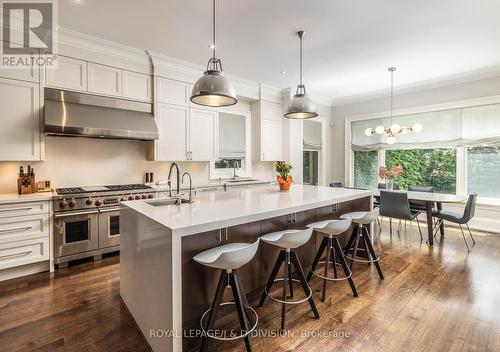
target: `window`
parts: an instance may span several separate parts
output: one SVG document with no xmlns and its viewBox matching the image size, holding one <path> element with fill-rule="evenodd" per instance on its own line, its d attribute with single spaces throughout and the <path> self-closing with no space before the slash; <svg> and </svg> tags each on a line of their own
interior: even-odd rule
<svg viewBox="0 0 500 352">
<path fill-rule="evenodd" d="M 490 198 L 500 198 L 500 186 L 498 183 L 500 172 L 500 147 L 472 147 L 467 149 L 467 185 L 469 193 L 477 193 L 479 197 Z"/>
<path fill-rule="evenodd" d="M 398 177 L 394 181 L 403 189 L 407 189 L 411 186 L 433 186 L 436 192 L 454 194 L 456 193 L 456 167 L 457 161 L 455 149 L 411 149 L 409 150 L 388 150 L 385 152 L 386 166 L 403 165 L 404 171 L 403 175 Z"/>
<path fill-rule="evenodd" d="M 363 188 L 376 189 L 378 184 L 378 151 L 354 151 L 354 187 Z"/>
</svg>

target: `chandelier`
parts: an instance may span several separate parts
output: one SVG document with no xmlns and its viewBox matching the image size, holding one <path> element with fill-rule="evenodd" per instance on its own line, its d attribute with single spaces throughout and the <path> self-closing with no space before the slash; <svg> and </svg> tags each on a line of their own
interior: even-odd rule
<svg viewBox="0 0 500 352">
<path fill-rule="evenodd" d="M 421 132 L 423 128 L 421 124 L 417 123 L 410 127 L 405 127 L 393 122 L 393 112 L 394 90 L 394 72 L 396 71 L 396 67 L 391 67 L 387 70 L 390 72 L 391 78 L 390 106 L 390 127 L 384 127 L 382 124 L 374 128 L 368 128 L 364 131 L 366 136 L 371 136 L 375 134 L 381 135 L 384 134 L 386 135 L 386 140 L 387 144 L 392 145 L 396 143 L 396 137 L 398 134 L 403 135 L 409 132 L 409 131 L 417 133 Z"/>
</svg>

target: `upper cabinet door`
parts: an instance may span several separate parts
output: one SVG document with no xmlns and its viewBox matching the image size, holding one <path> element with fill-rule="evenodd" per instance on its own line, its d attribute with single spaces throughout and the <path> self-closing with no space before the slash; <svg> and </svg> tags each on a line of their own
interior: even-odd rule
<svg viewBox="0 0 500 352">
<path fill-rule="evenodd" d="M 93 93 L 116 96 L 122 96 L 122 70 L 117 68 L 112 67 L 93 63 L 88 63 L 88 91 Z"/>
<path fill-rule="evenodd" d="M 262 120 L 261 125 L 262 130 L 261 141 L 261 161 L 277 161 L 282 160 L 282 126 L 281 122 L 268 120 Z"/>
<path fill-rule="evenodd" d="M 36 65 L 31 65 L 33 66 L 25 68 L 15 67 L 11 69 L 0 68 L 0 77 L 9 78 L 38 83 L 40 76 L 40 67 Z M 40 54 L 35 49 L 31 55 L 31 59 L 33 60 Z M 4 44 L 0 40 L 0 45 Z"/>
<path fill-rule="evenodd" d="M 190 121 L 189 128 L 190 132 L 189 137 L 189 143 L 190 147 L 189 150 L 191 153 L 190 160 L 199 161 L 209 161 L 215 159 L 215 121 L 217 114 L 214 110 L 197 109 L 191 108 L 190 111 Z"/>
<path fill-rule="evenodd" d="M 0 78 L 0 114 L 2 122 L 2 126 L 0 129 L 0 161 L 26 161 L 41 160 L 40 147 L 40 125 L 39 127 L 40 115 L 39 85 L 34 83 L 13 80 Z"/>
<path fill-rule="evenodd" d="M 177 81 L 159 77 L 157 79 L 157 94 L 156 98 L 158 102 L 179 105 L 184 106 L 188 106 L 190 98 L 189 83 Z"/>
<path fill-rule="evenodd" d="M 150 102 L 152 102 L 152 83 L 151 76 L 134 72 L 123 70 L 123 97 L 125 98 Z"/>
<path fill-rule="evenodd" d="M 266 101 L 262 101 L 261 114 L 261 118 L 265 120 L 281 121 L 283 117 L 282 111 L 281 109 L 281 105 L 276 103 Z"/>
<path fill-rule="evenodd" d="M 163 104 L 157 104 L 156 119 L 157 125 L 159 132 L 159 140 L 156 141 L 156 161 L 170 161 L 187 160 L 187 139 L 189 112 L 189 108 L 185 107 Z"/>
<path fill-rule="evenodd" d="M 46 68 L 46 85 L 51 87 L 82 91 L 87 91 L 87 64 L 85 61 L 62 56 L 58 54 L 57 61 L 57 68 Z"/>
</svg>

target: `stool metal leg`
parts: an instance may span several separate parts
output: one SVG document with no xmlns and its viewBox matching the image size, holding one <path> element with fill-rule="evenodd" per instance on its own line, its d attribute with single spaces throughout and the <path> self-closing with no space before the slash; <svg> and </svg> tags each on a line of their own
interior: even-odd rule
<svg viewBox="0 0 500 352">
<path fill-rule="evenodd" d="M 353 296 L 357 297 L 358 295 L 355 285 L 352 278 L 352 273 L 349 269 L 346 260 L 339 242 L 337 238 L 333 238 L 333 245 L 336 251 L 338 256 L 345 275 L 348 279 L 349 284 L 353 293 Z"/>
<path fill-rule="evenodd" d="M 377 258 L 377 256 L 372 245 L 370 235 L 367 229 L 365 227 L 365 233 L 366 237 L 364 237 L 365 239 L 365 243 L 367 247 L 367 249 L 371 254 L 373 258 Z M 379 260 L 378 260 L 374 262 L 374 263 L 378 272 L 379 276 L 381 280 L 384 280 L 384 276 L 382 270 L 380 266 Z"/>
<path fill-rule="evenodd" d="M 244 301 L 242 297 L 245 294 L 241 292 L 238 280 L 236 274 L 230 274 L 230 284 L 232 288 L 233 294 L 234 299 L 240 322 L 241 329 L 246 332 L 250 329 L 249 323 L 247 317 L 246 308 L 244 308 Z M 252 349 L 248 334 L 244 338 L 244 339 L 247 352 L 252 352 Z"/>
<path fill-rule="evenodd" d="M 294 266 L 299 280 L 303 288 L 304 292 L 306 296 L 310 294 L 310 292 L 312 289 L 308 286 L 306 278 L 299 260 L 295 252 L 291 252 L 291 259 Z M 311 294 L 308 300 L 308 301 L 310 305 L 313 312 L 315 318 L 317 319 L 319 318 L 319 314 L 313 299 L 312 295 Z"/>
<path fill-rule="evenodd" d="M 327 277 L 329 262 L 330 262 L 330 258 L 331 250 L 330 252 L 331 243 L 331 239 L 329 236 L 327 242 L 326 256 L 324 272 L 324 275 L 325 279 L 323 279 L 323 286 L 322 291 L 321 302 L 323 302 L 325 301 L 326 293 L 326 289 L 327 281 L 326 277 Z"/>
<path fill-rule="evenodd" d="M 288 271 L 289 267 L 287 263 L 290 261 L 290 252 L 287 250 L 285 254 L 284 277 L 283 275 L 283 301 L 286 302 L 287 296 L 287 291 Z M 286 308 L 286 304 L 282 302 L 281 317 L 281 330 L 285 330 L 285 322 Z"/>
<path fill-rule="evenodd" d="M 226 283 L 226 271 L 223 270 L 221 274 L 217 288 L 216 294 L 214 298 L 207 322 L 205 328 L 205 332 L 213 329 L 215 325 L 217 315 L 220 308 L 220 303 L 221 305 Z M 208 338 L 205 334 L 202 338 L 202 342 L 201 346 L 200 351 L 203 352 L 207 351 L 208 347 Z"/>
<path fill-rule="evenodd" d="M 334 278 L 338 278 L 336 265 L 337 263 L 335 252 L 333 245 L 333 236 L 332 239 L 330 241 L 330 247 L 331 255 L 333 266 L 334 274 Z"/>
<path fill-rule="evenodd" d="M 265 291 L 269 292 L 275 280 L 280 268 L 282 263 L 285 259 L 285 251 L 280 251 L 280 254 L 279 254 L 274 266 L 273 270 L 266 285 L 266 288 L 263 293 L 259 302 L 258 307 L 262 307 L 264 303 L 267 296 Z"/>
<path fill-rule="evenodd" d="M 474 246 L 476 243 L 470 228 L 467 222 L 466 224 L 465 224 L 468 230 Z"/>
<path fill-rule="evenodd" d="M 316 269 L 319 261 L 320 261 L 322 255 L 327 245 L 328 239 L 327 237 L 324 237 L 317 252 L 310 269 L 307 276 L 307 282 L 308 280 L 309 282 L 313 275 L 313 273 Z"/>
<path fill-rule="evenodd" d="M 354 247 L 353 254 L 352 258 L 356 258 L 359 244 L 360 239 L 362 230 L 363 230 L 363 226 L 361 224 L 358 228 L 358 233 L 357 233 Z M 352 267 L 354 262 L 355 261 L 351 259 L 350 268 L 352 272 Z"/>
</svg>

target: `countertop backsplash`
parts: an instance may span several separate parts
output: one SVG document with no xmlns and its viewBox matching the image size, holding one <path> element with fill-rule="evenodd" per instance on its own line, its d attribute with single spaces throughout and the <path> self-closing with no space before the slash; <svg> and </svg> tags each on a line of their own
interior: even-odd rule
<svg viewBox="0 0 500 352">
<path fill-rule="evenodd" d="M 155 181 L 167 179 L 170 162 L 157 162 L 147 161 L 147 142 L 139 141 L 68 137 L 45 136 L 45 162 L 0 162 L 0 193 L 8 193 L 17 192 L 16 180 L 20 165 L 30 165 L 35 169 L 36 181 L 47 180 L 52 180 L 52 187 L 64 187 L 86 185 L 119 184 L 132 183 L 144 183 L 144 172 L 154 172 Z M 209 162 L 178 162 L 182 172 L 188 171 L 192 176 L 194 185 L 200 185 L 209 183 Z M 274 176 L 273 163 L 269 162 L 254 162 L 252 166 L 253 172 L 252 178 L 264 180 L 272 180 Z"/>
</svg>

